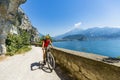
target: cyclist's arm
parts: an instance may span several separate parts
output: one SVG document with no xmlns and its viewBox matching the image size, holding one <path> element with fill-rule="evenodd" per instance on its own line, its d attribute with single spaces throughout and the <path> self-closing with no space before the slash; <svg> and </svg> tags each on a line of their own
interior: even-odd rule
<svg viewBox="0 0 120 80">
<path fill-rule="evenodd" d="M 42 42 L 42 49 L 44 49 L 44 44 L 45 44 L 43 40 Z"/>
<path fill-rule="evenodd" d="M 53 49 L 53 45 L 51 41 L 50 40 L 50 44 Z"/>
</svg>

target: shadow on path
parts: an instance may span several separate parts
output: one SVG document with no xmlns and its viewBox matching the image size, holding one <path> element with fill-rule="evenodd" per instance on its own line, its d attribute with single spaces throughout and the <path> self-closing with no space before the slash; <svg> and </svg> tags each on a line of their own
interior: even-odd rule
<svg viewBox="0 0 120 80">
<path fill-rule="evenodd" d="M 30 65 L 30 67 L 31 71 L 38 70 L 36 69 L 41 69 L 45 72 L 47 73 L 51 73 L 53 71 L 47 67 L 49 66 L 43 64 L 41 60 L 40 62 L 35 62 Z"/>
<path fill-rule="evenodd" d="M 64 69 L 62 68 L 57 64 L 56 63 L 56 68 L 54 70 L 55 72 L 61 80 L 77 80 L 73 77 L 72 77 L 70 73 Z M 46 65 L 48 64 L 44 65 L 42 62 L 42 61 L 38 62 L 35 62 L 30 65 L 31 71 L 37 70 L 40 69 L 47 73 L 52 73 L 53 70 L 49 69 L 50 68 Z"/>
</svg>

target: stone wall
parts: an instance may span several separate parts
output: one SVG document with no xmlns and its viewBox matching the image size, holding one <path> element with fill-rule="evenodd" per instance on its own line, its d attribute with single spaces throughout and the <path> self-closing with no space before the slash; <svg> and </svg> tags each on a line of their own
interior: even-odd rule
<svg viewBox="0 0 120 80">
<path fill-rule="evenodd" d="M 67 71 L 76 79 L 74 80 L 120 80 L 120 63 L 112 64 L 103 62 L 102 59 L 106 58 L 108 57 L 102 56 L 101 56 L 93 54 L 80 52 L 69 50 L 58 48 L 54 48 L 53 47 L 52 52 L 55 58 L 57 64 L 58 64 Z"/>
</svg>

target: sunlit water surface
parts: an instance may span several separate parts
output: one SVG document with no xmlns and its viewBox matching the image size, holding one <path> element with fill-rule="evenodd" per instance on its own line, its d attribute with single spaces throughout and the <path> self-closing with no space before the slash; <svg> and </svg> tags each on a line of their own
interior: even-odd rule
<svg viewBox="0 0 120 80">
<path fill-rule="evenodd" d="M 80 51 L 81 52 L 85 52 L 97 54 L 111 57 L 116 57 L 120 56 L 120 40 L 92 40 L 88 41 L 69 41 L 57 42 L 53 42 L 53 45 L 57 47 L 64 48 L 72 50 Z"/>
</svg>

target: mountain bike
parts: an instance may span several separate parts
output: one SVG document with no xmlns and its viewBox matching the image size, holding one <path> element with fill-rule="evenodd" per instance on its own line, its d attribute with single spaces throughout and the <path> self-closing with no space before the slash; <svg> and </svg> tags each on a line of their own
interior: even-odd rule
<svg viewBox="0 0 120 80">
<path fill-rule="evenodd" d="M 51 47 L 48 47 L 47 49 L 46 56 L 46 60 L 45 60 L 48 66 L 48 68 L 52 70 L 55 69 L 55 60 L 51 52 Z"/>
</svg>

